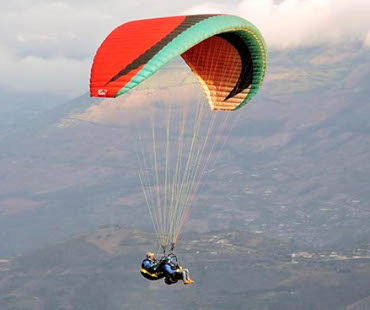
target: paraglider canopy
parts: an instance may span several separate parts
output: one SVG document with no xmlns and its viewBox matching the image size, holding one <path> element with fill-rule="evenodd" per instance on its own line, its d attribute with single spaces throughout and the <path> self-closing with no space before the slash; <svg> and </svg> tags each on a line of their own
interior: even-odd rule
<svg viewBox="0 0 370 310">
<path fill-rule="evenodd" d="M 191 15 L 139 20 L 126 23 L 118 27 L 109 34 L 96 53 L 91 72 L 90 87 L 90 94 L 94 97 L 116 97 L 132 89 L 157 71 L 174 58 L 181 55 L 198 79 L 207 97 L 212 110 L 234 110 L 246 104 L 257 92 L 263 80 L 266 67 L 266 50 L 264 41 L 258 29 L 251 23 L 239 17 L 230 15 Z"/>
</svg>

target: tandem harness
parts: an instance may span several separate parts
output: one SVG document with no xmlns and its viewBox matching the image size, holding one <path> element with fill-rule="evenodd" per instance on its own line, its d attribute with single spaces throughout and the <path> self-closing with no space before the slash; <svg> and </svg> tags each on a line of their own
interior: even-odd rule
<svg viewBox="0 0 370 310">
<path fill-rule="evenodd" d="M 163 272 L 161 270 L 161 265 L 163 264 L 163 260 L 161 260 L 156 264 L 147 269 L 144 264 L 144 262 L 147 260 L 144 260 L 141 267 L 140 272 L 142 275 L 144 277 L 149 280 L 155 280 L 162 279 L 164 276 Z"/>
<path fill-rule="evenodd" d="M 164 277 L 163 273 L 158 273 L 154 272 L 152 273 L 143 268 L 141 268 L 140 271 L 143 277 L 144 277 L 149 280 L 156 280 L 160 279 Z"/>
<path fill-rule="evenodd" d="M 161 258 L 158 262 L 158 263 L 149 268 L 145 268 L 144 262 L 147 260 L 143 261 L 140 271 L 143 277 L 149 280 L 156 280 L 161 279 L 165 277 L 165 273 L 163 271 L 162 267 L 166 262 L 166 258 L 167 260 L 169 256 L 170 257 L 174 259 L 175 265 L 172 269 L 178 271 L 182 269 L 182 267 L 177 264 L 177 257 L 172 252 L 170 255 L 161 257 Z"/>
</svg>

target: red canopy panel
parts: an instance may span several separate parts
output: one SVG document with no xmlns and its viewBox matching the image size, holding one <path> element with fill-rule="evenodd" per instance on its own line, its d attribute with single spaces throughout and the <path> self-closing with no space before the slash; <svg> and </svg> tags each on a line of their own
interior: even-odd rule
<svg viewBox="0 0 370 310">
<path fill-rule="evenodd" d="M 105 92 L 104 97 L 112 97 L 140 71 L 146 62 L 139 65 L 117 79 L 111 81 L 117 74 L 132 63 L 141 55 L 145 54 L 149 49 L 168 35 L 185 20 L 186 16 L 152 19 L 128 22 L 116 28 L 104 41 L 98 50 L 95 57 L 91 72 L 90 89 L 91 96 L 102 96 L 97 91 Z"/>
</svg>

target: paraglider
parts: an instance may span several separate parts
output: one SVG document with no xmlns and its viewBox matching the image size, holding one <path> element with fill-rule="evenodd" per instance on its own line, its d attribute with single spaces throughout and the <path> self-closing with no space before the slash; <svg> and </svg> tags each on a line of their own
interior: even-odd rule
<svg viewBox="0 0 370 310">
<path fill-rule="evenodd" d="M 189 270 L 184 268 L 178 264 L 177 257 L 172 253 L 168 255 L 164 255 L 160 260 L 157 260 L 153 252 L 148 252 L 145 259 L 143 260 L 140 272 L 146 279 L 151 280 L 158 280 L 164 278 L 164 282 L 168 285 L 175 284 L 181 279 L 185 285 L 194 283 L 194 281 L 190 278 L 189 274 Z"/>
<path fill-rule="evenodd" d="M 266 69 L 266 47 L 262 36 L 257 28 L 245 19 L 230 15 L 188 15 L 132 21 L 119 26 L 109 34 L 97 51 L 92 65 L 90 81 L 90 95 L 94 97 L 115 98 L 133 89 L 176 57 L 181 56 L 193 73 L 203 90 L 211 111 L 222 111 L 220 129 L 224 128 L 230 111 L 238 110 L 254 97 L 263 82 Z M 152 280 L 163 278 L 170 284 L 180 279 L 189 280 L 188 271 L 174 272 L 176 277 L 169 277 L 175 265 L 167 256 L 167 248 L 172 253 L 176 246 L 178 238 L 189 210 L 195 199 L 202 177 L 213 161 L 213 157 L 218 141 L 208 143 L 212 138 L 212 132 L 217 131 L 216 120 L 219 114 L 207 111 L 202 104 L 181 103 L 175 107 L 163 104 L 165 119 L 162 123 L 164 130 L 162 136 L 156 133 L 156 124 L 155 115 L 151 115 L 148 130 L 153 146 L 151 147 L 141 141 L 141 134 L 138 138 L 141 148 L 138 157 L 140 162 L 139 175 L 145 199 L 164 256 L 157 262 L 150 254 L 141 269 L 143 276 Z"/>
<path fill-rule="evenodd" d="M 157 260 L 153 252 L 148 252 L 145 259 L 143 260 L 140 272 L 143 276 L 144 277 L 149 280 L 158 280 L 163 278 L 164 277 L 164 273 L 162 272 L 160 266 L 161 268 L 162 262 Z"/>
<path fill-rule="evenodd" d="M 184 268 L 178 264 L 177 257 L 173 255 L 168 255 L 168 256 L 164 258 L 164 263 L 162 268 L 165 276 L 165 283 L 168 285 L 174 284 L 176 283 L 181 279 L 185 285 L 194 283 L 194 281 L 190 278 L 189 274 L 189 270 Z"/>
</svg>

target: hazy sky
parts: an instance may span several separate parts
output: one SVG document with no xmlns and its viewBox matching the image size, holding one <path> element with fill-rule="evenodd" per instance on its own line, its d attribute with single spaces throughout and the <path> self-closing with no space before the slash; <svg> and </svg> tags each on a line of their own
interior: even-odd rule
<svg viewBox="0 0 370 310">
<path fill-rule="evenodd" d="M 91 62 L 97 47 L 113 28 L 129 20 L 162 16 L 205 13 L 228 13 L 241 16 L 253 22 L 261 31 L 270 49 L 284 49 L 305 46 L 313 46 L 325 43 L 344 44 L 356 40 L 362 42 L 365 47 L 370 47 L 370 0 L 240 0 L 218 1 L 186 0 L 168 1 L 138 0 L 134 1 L 114 0 L 99 1 L 95 0 L 12 0 L 2 4 L 2 17 L 0 21 L 0 86 L 16 91 L 29 92 L 47 92 L 72 97 L 88 92 L 89 73 Z"/>
</svg>

